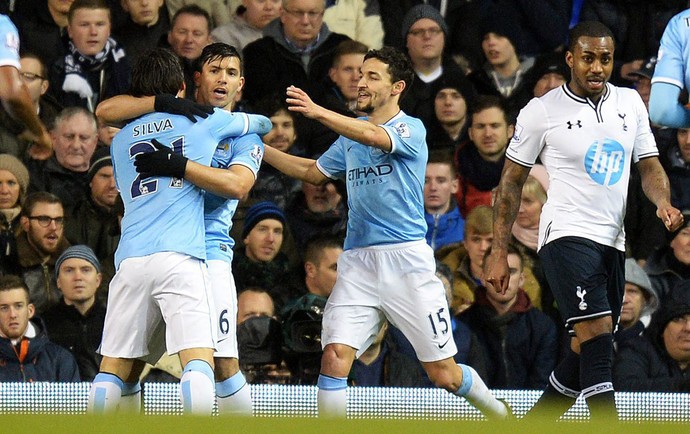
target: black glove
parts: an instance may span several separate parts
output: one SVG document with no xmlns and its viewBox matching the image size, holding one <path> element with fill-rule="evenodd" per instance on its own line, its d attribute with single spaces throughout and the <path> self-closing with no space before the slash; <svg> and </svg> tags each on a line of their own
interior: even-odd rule
<svg viewBox="0 0 690 434">
<path fill-rule="evenodd" d="M 213 113 L 213 107 L 199 104 L 183 98 L 178 98 L 169 94 L 163 94 L 159 95 L 156 95 L 154 101 L 154 110 L 158 112 L 164 112 L 174 114 L 183 115 L 193 122 L 197 122 L 196 116 L 204 118 Z"/>
<path fill-rule="evenodd" d="M 163 145 L 154 138 L 151 143 L 156 147 L 157 151 L 142 153 L 136 155 L 134 164 L 138 173 L 142 174 L 143 178 L 154 176 L 166 176 L 180 178 L 184 177 L 185 172 L 188 159 L 180 155 L 175 154 L 171 149 Z"/>
</svg>

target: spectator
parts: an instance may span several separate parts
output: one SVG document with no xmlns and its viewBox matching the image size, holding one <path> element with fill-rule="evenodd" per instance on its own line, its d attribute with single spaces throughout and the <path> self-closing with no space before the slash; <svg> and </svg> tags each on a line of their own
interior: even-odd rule
<svg viewBox="0 0 690 434">
<path fill-rule="evenodd" d="M 231 21 L 225 24 L 217 26 L 211 33 L 211 37 L 218 42 L 223 42 L 234 47 L 241 53 L 248 44 L 263 37 L 262 31 L 270 22 L 279 17 L 282 6 L 282 0 L 242 0 L 241 5 L 236 10 L 232 17 Z"/>
<path fill-rule="evenodd" d="M 299 254 L 303 257 L 308 240 L 319 234 L 344 235 L 347 225 L 348 218 L 346 202 L 338 191 L 334 182 L 330 182 L 322 185 L 315 185 L 302 181 L 302 191 L 295 196 L 285 210 L 287 223 L 296 243 Z"/>
<path fill-rule="evenodd" d="M 248 287 L 238 293 L 238 316 L 237 321 L 238 325 L 253 317 L 262 316 L 274 317 L 276 313 L 273 299 L 267 291 L 258 287 Z"/>
<path fill-rule="evenodd" d="M 114 28 L 113 34 L 115 38 L 123 47 L 127 54 L 128 61 L 133 65 L 138 57 L 147 49 L 155 48 L 163 36 L 167 34 L 170 29 L 170 19 L 164 4 L 164 0 L 122 0 L 122 6 L 127 14 L 127 19 L 124 25 Z"/>
<path fill-rule="evenodd" d="M 678 128 L 676 136 L 676 143 L 669 147 L 666 153 L 666 168 L 669 179 L 671 191 L 671 203 L 680 209 L 690 209 L 690 128 Z"/>
<path fill-rule="evenodd" d="M 624 342 L 636 336 L 641 336 L 646 327 L 646 323 L 642 321 L 643 316 L 645 321 L 649 321 L 649 316 L 659 307 L 659 299 L 653 288 L 648 276 L 632 257 L 625 260 L 625 290 L 620 318 L 619 322 L 620 326 L 615 335 L 615 341 L 619 347 Z"/>
<path fill-rule="evenodd" d="M 682 227 L 678 230 L 668 234 L 668 241 L 663 245 L 654 251 L 645 264 L 644 268 L 650 279 L 653 288 L 659 296 L 662 303 L 665 303 L 665 298 L 672 288 L 677 285 L 680 281 L 690 279 L 690 211 L 684 209 L 683 214 L 685 219 Z"/>
<path fill-rule="evenodd" d="M 629 73 L 629 75 L 634 79 L 634 86 L 649 111 L 649 101 L 651 93 L 651 82 L 655 69 L 658 57 L 654 56 L 645 60 L 640 68 Z"/>
<path fill-rule="evenodd" d="M 52 64 L 49 75 L 51 94 L 66 107 L 77 106 L 83 107 L 93 112 L 100 101 L 127 91 L 130 83 L 131 67 L 124 51 L 111 36 L 111 12 L 104 0 L 75 0 L 70 8 L 68 29 L 69 41 L 67 53 Z"/>
<path fill-rule="evenodd" d="M 7 274 L 15 274 L 19 272 L 18 257 L 16 239 L 21 232 L 20 217 L 29 182 L 29 172 L 19 159 L 9 154 L 0 154 L 0 275 Z"/>
<path fill-rule="evenodd" d="M 278 20 L 273 21 L 264 28 L 264 37 L 246 46 L 244 50 L 245 74 L 248 79 L 244 89 L 244 96 L 250 104 L 255 104 L 261 99 L 276 92 L 282 96 L 288 86 L 293 85 L 302 88 L 317 100 L 321 100 L 326 91 L 323 83 L 333 62 L 333 55 L 339 43 L 350 38 L 346 36 L 331 32 L 323 23 L 325 0 L 285 0 Z M 298 114 L 296 124 L 298 136 L 310 155 L 324 152 L 335 140 L 338 136 L 316 122 Z"/>
<path fill-rule="evenodd" d="M 201 8 L 209 18 L 209 22 L 211 26 L 220 26 L 231 21 L 231 13 L 232 7 L 229 7 L 229 4 L 237 4 L 239 0 L 231 0 L 227 1 L 221 0 L 165 0 L 169 15 L 174 17 L 181 10 L 188 6 L 196 6 Z"/>
<path fill-rule="evenodd" d="M 236 246 L 232 267 L 238 292 L 250 286 L 258 286 L 266 289 L 273 298 L 278 309 L 282 308 L 288 297 L 288 293 L 284 280 L 289 268 L 287 256 L 280 251 L 283 240 L 286 219 L 284 213 L 273 202 L 260 202 L 250 207 L 246 214 L 242 234 L 243 243 Z"/>
<path fill-rule="evenodd" d="M 357 117 L 356 106 L 359 89 L 359 82 L 361 75 L 361 66 L 363 62 L 364 56 L 368 50 L 367 46 L 357 41 L 351 40 L 347 40 L 340 43 L 336 49 L 333 58 L 333 63 L 328 72 L 328 78 L 324 80 L 324 85 L 327 90 L 324 100 L 324 105 L 329 107 L 336 111 L 349 116 Z"/>
<path fill-rule="evenodd" d="M 454 195 L 457 191 L 458 185 L 457 175 L 452 160 L 452 153 L 444 151 L 432 151 L 427 162 L 424 189 L 424 198 L 425 218 L 428 227 L 426 235 L 426 243 L 435 251 L 447 245 L 463 241 L 465 222 L 454 200 Z"/>
<path fill-rule="evenodd" d="M 523 90 L 510 101 L 510 110 L 515 113 L 519 112 L 533 97 L 541 97 L 551 90 L 565 84 L 570 77 L 570 72 L 565 60 L 564 54 L 559 52 L 550 52 L 539 57 L 534 61 L 534 65 L 528 70 L 524 77 L 522 86 Z"/>
<path fill-rule="evenodd" d="M 447 149 L 454 151 L 469 140 L 467 119 L 468 97 L 464 78 L 456 76 L 447 76 L 435 84 L 435 88 L 432 92 L 433 98 L 435 121 L 428 126 L 427 135 L 427 145 L 430 150 L 437 149 Z"/>
<path fill-rule="evenodd" d="M 556 365 L 558 350 L 556 327 L 551 319 L 532 305 L 529 298 L 522 288 L 525 282 L 523 258 L 515 246 L 509 246 L 507 258 L 510 272 L 508 289 L 503 293 L 488 290 L 482 285 L 475 292 L 476 302 L 458 317 L 462 321 L 466 322 L 486 349 L 488 365 L 488 379 L 487 384 L 490 388 L 509 389 L 537 389 L 544 388 L 548 382 L 549 375 Z"/>
<path fill-rule="evenodd" d="M 191 100 L 195 100 L 195 94 L 196 88 L 194 80 L 194 73 L 196 70 L 195 62 L 201 55 L 203 48 L 211 42 L 210 34 L 212 26 L 209 14 L 203 9 L 195 4 L 190 4 L 177 10 L 173 16 L 171 22 L 171 27 L 167 36 L 167 42 L 174 53 L 178 55 L 182 62 L 185 79 L 185 84 L 186 88 L 185 97 Z"/>
<path fill-rule="evenodd" d="M 58 259 L 56 263 L 57 285 L 62 294 L 62 298 L 58 304 L 49 309 L 42 315 L 51 341 L 69 350 L 76 359 L 82 381 L 92 381 L 99 369 L 101 358 L 97 351 L 101 341 L 106 310 L 104 303 L 97 299 L 97 291 L 101 283 L 100 263 L 92 250 L 86 245 L 75 245 L 66 249 Z"/>
<path fill-rule="evenodd" d="M 325 234 L 320 234 L 308 240 L 306 246 L 304 254 L 303 273 L 299 273 L 301 281 L 297 283 L 294 293 L 299 297 L 308 293 L 328 298 L 331 293 L 337 277 L 337 262 L 338 258 L 343 251 L 343 240 L 341 237 Z"/>
<path fill-rule="evenodd" d="M 507 145 L 514 132 L 514 122 L 510 117 L 502 100 L 496 96 L 479 96 L 471 108 L 469 132 L 470 142 L 458 150 L 456 154 L 456 160 L 459 182 L 459 187 L 455 197 L 462 215 L 467 218 L 469 212 L 477 206 L 482 205 L 490 206 L 492 202 L 491 197 L 492 191 L 499 183 Z"/>
<path fill-rule="evenodd" d="M 666 299 L 663 300 L 660 308 L 653 316 L 650 324 L 643 336 L 639 336 L 629 340 L 619 347 L 615 359 L 613 374 L 614 388 L 621 391 L 648 392 L 690 392 L 690 381 L 688 377 L 688 367 L 690 367 L 690 281 L 685 281 L 670 290 Z"/>
<path fill-rule="evenodd" d="M 30 300 L 39 315 L 59 301 L 60 294 L 56 284 L 55 272 L 55 265 L 59 255 L 70 245 L 63 235 L 65 214 L 62 203 L 58 197 L 46 192 L 37 192 L 29 195 L 23 205 L 20 220 L 22 231 L 16 240 L 19 269 L 18 273 L 26 283 L 29 290 Z"/>
<path fill-rule="evenodd" d="M 447 25 L 443 18 L 433 6 L 423 4 L 415 6 L 407 12 L 401 27 L 407 53 L 411 61 L 415 74 L 415 78 L 405 96 L 401 101 L 401 108 L 406 114 L 419 118 L 427 128 L 431 129 L 435 122 L 434 109 L 434 97 L 433 90 L 437 84 L 443 81 L 448 77 L 452 77 L 462 83 L 463 89 L 462 94 L 470 98 L 473 91 L 469 82 L 463 78 L 464 74 L 458 65 L 448 56 L 444 52 L 449 30 Z"/>
<path fill-rule="evenodd" d="M 323 20 L 331 31 L 342 34 L 373 49 L 379 49 L 383 46 L 384 32 L 380 14 L 378 0 L 330 0 L 326 2 L 326 7 Z"/>
<path fill-rule="evenodd" d="M 23 50 L 32 52 L 39 56 L 42 61 L 48 67 L 68 53 L 66 40 L 69 10 L 74 0 L 39 0 L 31 2 L 35 8 L 33 12 L 25 16 L 20 20 L 15 20 L 19 33 Z M 16 2 L 20 4 L 29 2 Z"/>
<path fill-rule="evenodd" d="M 101 147 L 96 150 L 91 158 L 88 174 L 89 184 L 89 192 L 88 197 L 83 199 L 70 211 L 65 226 L 65 236 L 71 244 L 85 244 L 95 251 L 97 259 L 103 260 L 113 254 L 117 246 L 119 238 L 119 228 L 116 214 L 114 208 L 119 195 L 115 182 L 109 147 Z"/>
<path fill-rule="evenodd" d="M 88 177 L 88 170 L 90 166 L 90 160 L 95 151 L 97 143 L 97 124 L 94 115 L 86 109 L 81 107 L 68 107 L 61 112 L 55 120 L 55 125 L 51 133 L 53 141 L 54 154 L 50 159 L 43 161 L 33 159 L 29 160 L 27 166 L 31 174 L 29 192 L 46 191 L 54 194 L 61 199 L 66 209 L 71 209 L 78 202 L 87 197 Z"/>
<path fill-rule="evenodd" d="M 77 364 L 70 352 L 49 340 L 41 323 L 37 320 L 31 320 L 35 312 L 34 306 L 30 301 L 28 288 L 20 277 L 9 275 L 0 277 L 0 366 L 0 382 L 40 382 L 44 381 L 59 382 L 79 382 L 80 378 Z"/>
</svg>

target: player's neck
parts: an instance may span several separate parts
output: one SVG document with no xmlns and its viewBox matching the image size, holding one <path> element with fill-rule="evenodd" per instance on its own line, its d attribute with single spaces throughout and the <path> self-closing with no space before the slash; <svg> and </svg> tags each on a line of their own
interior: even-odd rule
<svg viewBox="0 0 690 434">
<path fill-rule="evenodd" d="M 369 114 L 368 121 L 376 125 L 380 125 L 386 123 L 400 112 L 400 108 L 396 99 L 390 101 L 384 105 L 379 107 Z"/>
</svg>

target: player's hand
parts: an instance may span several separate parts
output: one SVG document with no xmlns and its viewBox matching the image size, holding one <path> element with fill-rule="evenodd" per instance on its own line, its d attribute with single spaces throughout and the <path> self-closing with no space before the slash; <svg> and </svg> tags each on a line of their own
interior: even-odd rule
<svg viewBox="0 0 690 434">
<path fill-rule="evenodd" d="M 205 106 L 183 98 L 178 98 L 173 95 L 167 94 L 163 94 L 159 95 L 156 95 L 154 101 L 154 109 L 158 112 L 163 112 L 186 116 L 191 122 L 198 122 L 196 116 L 203 118 L 207 117 L 213 113 L 214 108 L 210 106 Z"/>
<path fill-rule="evenodd" d="M 151 142 L 157 150 L 153 152 L 141 153 L 136 155 L 134 164 L 137 172 L 141 173 L 143 178 L 154 176 L 166 176 L 180 178 L 184 177 L 185 172 L 188 159 L 180 155 L 175 154 L 171 149 L 165 146 L 155 139 Z"/>
<path fill-rule="evenodd" d="M 313 102 L 306 92 L 301 89 L 294 86 L 288 86 L 286 93 L 287 96 L 286 101 L 288 104 L 288 110 L 301 113 L 308 118 L 315 118 L 318 113 L 319 106 Z"/>
<path fill-rule="evenodd" d="M 31 158 L 37 160 L 46 160 L 53 155 L 52 139 L 49 134 L 45 129 L 39 137 L 26 130 L 18 137 L 29 141 L 31 143 L 27 150 L 28 153 Z"/>
<path fill-rule="evenodd" d="M 483 269 L 482 281 L 487 290 L 493 290 L 498 293 L 504 294 L 508 288 L 509 277 L 510 277 L 508 264 L 505 254 L 501 255 L 493 252 L 487 257 L 486 257 Z"/>
<path fill-rule="evenodd" d="M 682 212 L 669 204 L 668 205 L 660 206 L 657 210 L 657 216 L 661 219 L 665 226 L 668 231 L 673 232 L 684 226 L 684 218 Z"/>
</svg>

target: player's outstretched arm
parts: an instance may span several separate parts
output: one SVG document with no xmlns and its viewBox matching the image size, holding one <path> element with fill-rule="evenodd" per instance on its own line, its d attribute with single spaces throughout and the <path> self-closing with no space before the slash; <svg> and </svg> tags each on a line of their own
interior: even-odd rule
<svg viewBox="0 0 690 434">
<path fill-rule="evenodd" d="M 266 145 L 263 160 L 283 173 L 289 176 L 312 184 L 319 185 L 326 183 L 329 179 L 317 168 L 315 160 L 306 158 L 299 157 L 288 154 Z"/>
<path fill-rule="evenodd" d="M 312 101 L 310 97 L 302 90 L 294 86 L 290 86 L 287 90 L 287 101 L 290 111 L 298 112 L 309 118 L 316 120 L 335 132 L 341 135 L 364 145 L 375 147 L 388 152 L 392 149 L 392 144 L 390 138 L 383 128 L 370 122 L 342 115 L 320 106 Z"/>
<path fill-rule="evenodd" d="M 25 84 L 21 79 L 19 72 L 14 66 L 0 66 L 0 97 L 3 106 L 10 115 L 24 124 L 30 134 L 30 138 L 35 144 L 29 148 L 29 153 L 32 158 L 43 160 L 49 158 L 52 154 L 52 141 L 50 136 L 45 127 L 38 117 Z"/>
<path fill-rule="evenodd" d="M 649 111 L 650 119 L 654 124 L 666 126 L 674 128 L 690 128 L 690 109 L 678 102 L 681 90 L 679 87 L 672 84 L 661 82 L 657 82 L 652 84 L 649 106 Z"/>
<path fill-rule="evenodd" d="M 135 97 L 128 95 L 119 95 L 103 101 L 97 106 L 95 114 L 99 119 L 107 124 L 117 124 L 130 119 L 136 118 L 155 111 L 181 115 L 186 116 L 191 122 L 197 122 L 196 115 L 204 119 L 213 112 L 213 107 L 201 105 L 185 99 L 168 94 L 162 94 L 154 96 Z"/>
<path fill-rule="evenodd" d="M 669 180 L 660 163 L 657 157 L 648 157 L 640 160 L 637 164 L 640 173 L 643 190 L 648 199 L 657 207 L 657 215 L 662 221 L 668 231 L 676 231 L 683 223 L 683 216 L 681 211 L 671 205 Z"/>
<path fill-rule="evenodd" d="M 509 272 L 507 261 L 507 250 L 511 235 L 511 230 L 519 209 L 523 184 L 527 178 L 530 169 L 506 159 L 496 196 L 493 211 L 494 216 L 493 237 L 491 252 L 485 261 L 482 279 L 487 287 L 501 293 L 505 292 L 508 288 Z"/>
</svg>

